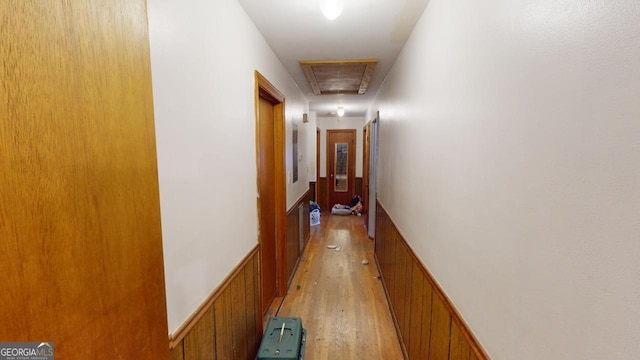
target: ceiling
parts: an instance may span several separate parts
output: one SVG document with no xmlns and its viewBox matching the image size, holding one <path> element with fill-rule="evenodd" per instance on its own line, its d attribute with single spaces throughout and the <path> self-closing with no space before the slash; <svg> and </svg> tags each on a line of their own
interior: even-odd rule
<svg viewBox="0 0 640 360">
<path fill-rule="evenodd" d="M 319 116 L 325 116 L 336 111 L 338 106 L 344 106 L 346 116 L 364 116 L 368 107 L 427 4 L 427 0 L 238 0 L 309 101 L 310 111 L 316 111 Z M 331 60 L 356 60 L 359 59 L 378 59 L 364 95 L 348 94 L 315 95 L 300 64 L 300 61 Z M 328 1 L 343 3 L 343 11 L 339 17 L 331 21 L 324 17 L 320 8 Z"/>
<path fill-rule="evenodd" d="M 363 60 L 300 61 L 300 64 L 315 95 L 348 94 L 355 94 L 362 95 L 367 92 L 369 82 L 377 64 L 377 60 L 368 60 Z"/>
</svg>

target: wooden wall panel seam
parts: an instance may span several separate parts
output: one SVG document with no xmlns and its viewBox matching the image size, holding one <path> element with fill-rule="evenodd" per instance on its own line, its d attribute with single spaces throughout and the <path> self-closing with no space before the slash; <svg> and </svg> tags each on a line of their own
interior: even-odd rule
<svg viewBox="0 0 640 360">
<path fill-rule="evenodd" d="M 317 195 L 316 201 L 320 207 L 322 211 L 330 211 L 331 209 L 327 206 L 326 201 L 326 191 L 327 183 L 326 185 L 327 178 L 325 177 L 319 177 L 316 186 L 318 197 Z"/>
<path fill-rule="evenodd" d="M 232 318 L 237 318 L 237 321 L 232 321 L 233 324 L 232 329 L 234 358 L 240 359 L 247 358 L 247 354 L 246 341 L 247 337 L 246 318 L 246 311 L 247 309 L 246 300 L 245 277 L 246 265 L 239 274 L 231 283 L 230 289 L 231 291 L 231 300 Z"/>
<path fill-rule="evenodd" d="M 422 330 L 422 334 L 420 334 L 420 351 L 418 359 L 426 359 L 429 357 L 429 353 L 431 344 L 431 331 L 433 303 L 433 289 L 431 285 L 427 279 L 423 277 L 422 280 L 422 288 L 426 290 L 428 286 L 429 295 L 423 297 L 422 302 L 423 310 L 423 314 L 422 319 L 424 324 L 428 323 L 428 327 L 423 326 Z M 424 304 L 425 301 L 429 301 L 427 305 Z M 428 317 L 426 320 L 425 317 L 428 313 Z M 424 311 L 426 309 L 429 311 Z"/>
<path fill-rule="evenodd" d="M 401 278 L 406 277 L 406 269 L 411 262 L 417 265 L 420 271 L 431 288 L 431 304 L 435 303 L 434 299 L 436 295 L 442 305 L 449 315 L 449 343 L 447 349 L 451 347 L 451 329 L 454 323 L 469 346 L 472 353 L 480 360 L 490 359 L 487 354 L 475 337 L 462 317 L 444 292 L 442 288 L 427 268 L 417 256 L 378 199 L 376 205 L 376 217 L 375 257 L 382 279 L 385 292 L 398 334 L 402 342 L 403 350 L 407 356 L 407 349 L 403 339 L 410 336 L 411 327 L 406 324 L 407 318 L 396 318 L 411 312 L 412 302 L 405 299 L 407 292 L 397 293 L 399 285 L 407 282 Z M 432 350 L 431 341 L 433 337 L 433 320 L 429 326 L 429 349 Z M 430 318 L 433 319 L 433 304 L 431 307 L 431 314 Z M 402 308 L 399 313 L 396 308 Z"/>
<path fill-rule="evenodd" d="M 206 340 L 214 336 L 215 332 L 214 323 L 214 312 L 212 308 L 209 308 L 186 336 L 182 342 L 184 350 L 183 353 L 185 360 L 208 358 L 215 355 L 215 343 Z"/>
<path fill-rule="evenodd" d="M 213 305 L 217 298 L 229 287 L 231 283 L 243 270 L 247 263 L 253 259 L 259 252 L 259 245 L 257 244 L 242 260 L 219 285 L 213 291 L 205 300 L 183 324 L 174 333 L 170 335 L 169 340 L 170 348 L 172 349 L 181 342 L 196 324 Z"/>
</svg>

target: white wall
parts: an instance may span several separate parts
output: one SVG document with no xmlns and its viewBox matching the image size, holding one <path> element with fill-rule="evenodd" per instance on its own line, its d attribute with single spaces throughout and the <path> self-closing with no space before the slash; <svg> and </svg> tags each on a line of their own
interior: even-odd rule
<svg viewBox="0 0 640 360">
<path fill-rule="evenodd" d="M 287 172 L 291 172 L 291 125 L 295 121 L 303 132 L 302 113 L 308 112 L 308 103 L 236 0 L 190 1 L 149 0 L 148 5 L 158 156 L 169 330 L 175 331 L 257 243 L 257 202 L 254 94 L 254 70 L 258 70 L 286 96 L 286 136 Z M 306 164 L 301 167 L 300 181 L 287 185 L 287 203 L 290 207 L 308 188 Z M 300 150 L 305 153 L 307 136 L 300 133 Z"/>
<path fill-rule="evenodd" d="M 320 140 L 320 171 L 321 177 L 326 177 L 326 137 L 328 129 L 356 129 L 356 162 L 355 177 L 362 177 L 363 143 L 363 129 L 366 123 L 362 117 L 318 117 L 317 124 L 321 131 Z"/>
<path fill-rule="evenodd" d="M 600 1 L 557 0 L 431 0 L 369 111 L 369 118 L 380 109 L 380 146 L 378 196 L 403 235 L 443 287 L 493 359 L 633 359 L 640 354 L 640 3 L 636 0 Z"/>
<path fill-rule="evenodd" d="M 285 160 L 286 164 L 287 194 L 287 211 L 306 193 L 309 188 L 309 184 L 308 180 L 311 162 L 315 165 L 315 150 L 309 154 L 308 145 L 310 135 L 308 134 L 311 130 L 307 123 L 302 122 L 303 113 L 308 111 L 308 103 L 304 96 L 296 103 L 292 104 L 288 96 L 285 104 L 286 108 L 285 118 L 286 124 L 285 134 L 286 148 Z M 296 124 L 298 128 L 298 159 L 294 160 L 293 155 L 292 138 L 293 124 Z M 298 178 L 296 182 L 292 184 L 293 178 L 293 160 L 298 162 Z M 315 137 L 315 129 L 313 133 Z"/>
<path fill-rule="evenodd" d="M 307 164 L 308 168 L 308 182 L 317 182 L 316 165 L 316 128 L 318 128 L 317 123 L 317 115 L 315 111 L 310 111 L 308 114 L 308 120 L 310 121 L 302 126 L 306 127 L 305 132 L 307 135 L 307 149 L 306 151 L 308 158 Z"/>
</svg>

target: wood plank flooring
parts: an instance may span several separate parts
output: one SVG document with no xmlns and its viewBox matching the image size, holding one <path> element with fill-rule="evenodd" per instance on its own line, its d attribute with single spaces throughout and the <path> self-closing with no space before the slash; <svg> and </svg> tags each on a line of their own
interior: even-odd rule
<svg viewBox="0 0 640 360">
<path fill-rule="evenodd" d="M 287 294 L 277 316 L 292 316 L 301 317 L 303 325 L 307 332 L 305 360 L 334 359 L 380 359 L 391 360 L 404 358 L 392 319 L 377 268 L 373 256 L 373 241 L 367 237 L 362 217 L 352 216 L 334 216 L 323 212 L 321 219 L 321 224 L 311 228 L 311 236 Z M 340 251 L 327 248 L 328 244 L 340 246 Z M 370 263 L 366 266 L 360 262 L 366 259 Z"/>
</svg>

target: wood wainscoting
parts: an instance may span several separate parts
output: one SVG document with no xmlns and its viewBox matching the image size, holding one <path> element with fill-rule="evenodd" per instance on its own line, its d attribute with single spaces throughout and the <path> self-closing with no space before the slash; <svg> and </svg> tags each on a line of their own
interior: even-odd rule
<svg viewBox="0 0 640 360">
<path fill-rule="evenodd" d="M 309 188 L 298 200 L 287 213 L 286 251 L 287 286 L 290 282 L 293 274 L 306 244 L 309 239 L 310 233 L 310 215 L 309 202 L 313 196 Z"/>
<path fill-rule="evenodd" d="M 327 206 L 326 195 L 326 189 L 327 185 L 326 181 L 326 177 L 320 177 L 316 185 L 317 187 L 318 200 L 316 201 L 320 207 L 321 211 L 330 211 L 331 209 Z"/>
<path fill-rule="evenodd" d="M 485 360 L 489 358 L 470 331 L 453 305 L 401 235 L 384 208 L 377 202 L 376 215 L 375 252 L 377 264 L 379 268 L 391 310 L 406 358 L 410 359 L 471 360 Z"/>
<path fill-rule="evenodd" d="M 262 318 L 260 312 L 260 282 L 259 245 L 252 250 L 200 307 L 170 339 L 171 360 L 224 359 L 255 359 L 262 336 Z"/>
<path fill-rule="evenodd" d="M 316 182 L 309 182 L 309 188 L 311 193 L 310 200 L 311 200 L 317 203 L 318 202 L 317 198 L 316 189 Z"/>
</svg>

